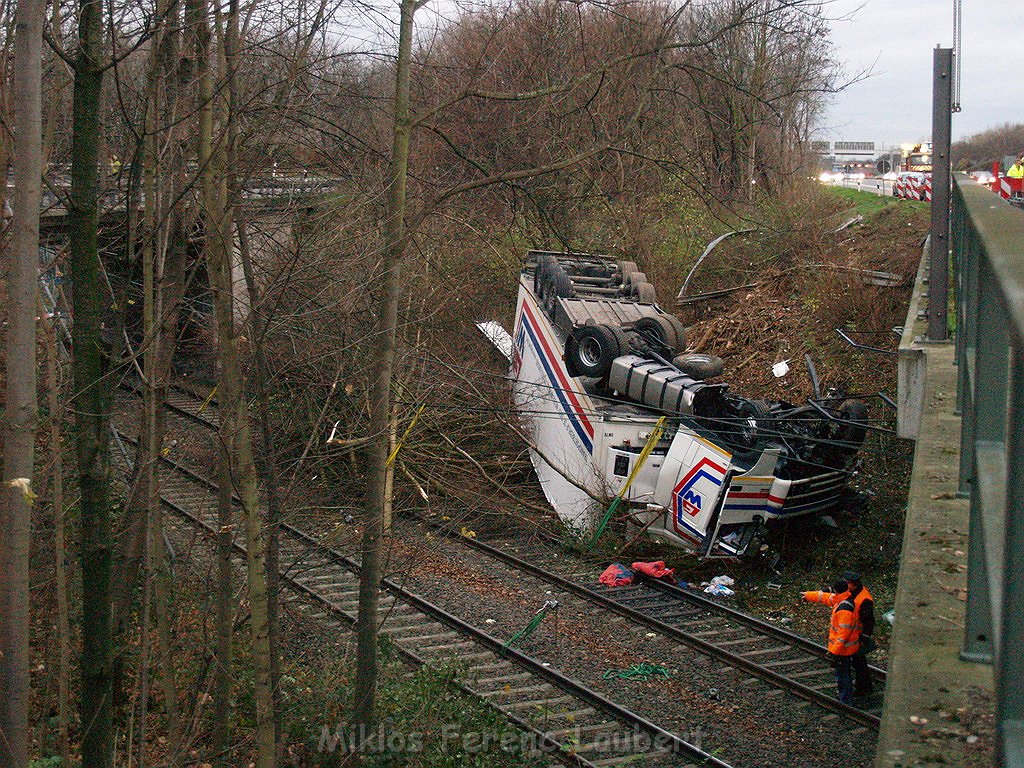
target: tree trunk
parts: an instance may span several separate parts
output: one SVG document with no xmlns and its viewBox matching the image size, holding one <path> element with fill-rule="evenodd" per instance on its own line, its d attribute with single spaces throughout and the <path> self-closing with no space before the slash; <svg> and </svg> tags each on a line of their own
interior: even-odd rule
<svg viewBox="0 0 1024 768">
<path fill-rule="evenodd" d="M 230 768 L 233 764 L 231 749 L 232 616 L 233 596 L 232 552 L 234 533 L 232 493 L 233 420 L 227 407 L 221 403 L 218 439 L 218 495 L 217 584 L 215 598 L 215 635 L 213 693 L 213 728 L 210 759 L 219 768 Z M 211 68 L 211 34 L 207 3 L 203 0 L 189 0 L 187 7 L 188 25 L 194 32 L 195 71 L 198 88 L 199 115 L 197 137 L 197 154 L 201 175 L 201 191 L 203 202 L 203 224 L 206 231 L 207 261 L 219 226 L 213 212 L 220 207 L 220 192 L 213 146 L 213 90 Z M 223 380 L 223 359 L 221 359 L 218 379 Z M 212 287 L 214 280 L 212 267 L 209 274 Z"/>
<path fill-rule="evenodd" d="M 38 416 L 36 394 L 36 345 L 35 318 L 37 313 L 39 220 L 41 193 L 41 50 L 45 3 L 40 0 L 19 0 L 17 9 L 14 76 L 15 122 L 15 177 L 13 237 L 8 284 L 8 312 L 6 408 L 3 413 L 3 482 L 0 512 L 0 680 L 0 765 L 22 766 L 28 763 L 28 741 L 30 616 L 29 562 L 35 434 Z"/>
<path fill-rule="evenodd" d="M 102 4 L 97 0 L 84 0 L 79 7 L 79 49 L 75 64 L 72 149 L 72 182 L 68 215 L 73 297 L 73 372 L 75 395 L 71 404 L 76 414 L 76 439 L 81 518 L 82 621 L 81 696 L 82 768 L 109 768 L 112 764 L 111 648 L 111 514 L 109 500 L 108 424 L 109 420 L 108 383 L 103 379 L 109 363 L 102 332 L 107 293 L 102 280 L 97 242 L 99 115 L 103 70 L 101 65 L 102 25 Z"/>
<path fill-rule="evenodd" d="M 401 0 L 399 41 L 394 102 L 393 142 L 390 166 L 388 204 L 384 230 L 385 237 L 382 293 L 378 300 L 376 336 L 372 358 L 375 362 L 370 396 L 368 465 L 362 524 L 361 569 L 357 631 L 357 652 L 352 721 L 353 726 L 371 726 L 374 720 L 378 667 L 377 636 L 379 592 L 382 565 L 383 521 L 386 482 L 392 377 L 396 354 L 395 344 L 402 264 L 407 240 L 405 228 L 407 175 L 411 120 L 409 100 L 413 22 L 417 0 Z"/>
<path fill-rule="evenodd" d="M 256 734 L 257 768 L 273 768 L 275 760 L 274 714 L 267 609 L 265 550 L 258 499 L 258 490 L 247 405 L 244 394 L 238 342 L 234 327 L 232 259 L 233 249 L 233 219 L 226 178 L 233 161 L 232 113 L 239 22 L 237 0 L 231 0 L 227 23 L 223 58 L 226 64 L 228 102 L 223 129 L 228 139 L 215 151 L 212 166 L 217 166 L 220 184 L 207 186 L 210 196 L 206 203 L 206 246 L 208 270 L 216 317 L 221 369 L 220 392 L 222 426 L 232 443 L 232 477 L 234 488 L 240 500 L 246 552 L 247 574 L 251 620 L 252 653 L 256 707 Z"/>
<path fill-rule="evenodd" d="M 280 638 L 278 616 L 278 605 L 280 585 L 279 536 L 283 513 L 279 490 L 279 479 L 276 453 L 272 436 L 271 413 L 267 383 L 267 368 L 263 343 L 270 318 L 263 319 L 260 295 L 253 268 L 245 218 L 236 213 L 236 228 L 239 246 L 238 250 L 249 295 L 249 313 L 250 335 L 253 353 L 253 385 L 256 397 L 257 415 L 263 457 L 262 474 L 265 481 L 267 506 L 267 520 L 266 569 L 268 602 L 267 609 L 272 689 L 274 694 L 275 732 L 278 760 L 281 756 L 283 730 L 280 689 Z"/>
<path fill-rule="evenodd" d="M 50 427 L 50 449 L 52 457 L 51 504 L 53 512 L 54 540 L 55 589 L 58 612 L 58 704 L 57 725 L 59 749 L 64 765 L 70 765 L 70 745 L 68 736 L 69 716 L 69 677 L 71 645 L 64 519 L 63 460 L 62 439 L 64 411 L 61 399 L 57 337 L 53 322 L 44 316 L 41 323 L 46 335 L 48 400 Z"/>
</svg>

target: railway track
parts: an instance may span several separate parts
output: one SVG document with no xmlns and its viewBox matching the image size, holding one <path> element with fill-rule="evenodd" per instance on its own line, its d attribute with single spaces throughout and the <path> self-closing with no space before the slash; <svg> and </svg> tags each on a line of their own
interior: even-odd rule
<svg viewBox="0 0 1024 768">
<path fill-rule="evenodd" d="M 840 704 L 833 696 L 834 682 L 822 646 L 779 627 L 670 584 L 649 581 L 614 589 L 596 585 L 595 564 L 569 558 L 557 543 L 543 540 L 527 545 L 520 539 L 482 541 L 465 536 L 439 520 L 422 519 L 412 522 L 473 550 L 478 555 L 504 564 L 591 604 L 595 610 L 614 613 L 632 624 L 656 632 L 660 638 L 704 654 L 734 668 L 868 730 L 878 729 L 878 710 L 864 710 Z M 537 700 L 525 699 L 527 708 L 541 706 L 540 701 L 555 700 L 556 707 L 566 703 L 562 697 L 578 696 L 577 710 L 568 710 L 571 722 L 577 722 L 572 712 L 609 714 L 614 704 L 595 692 L 591 701 L 583 691 L 567 692 L 548 676 L 560 674 L 532 659 L 513 660 L 500 641 L 420 596 L 391 591 L 401 585 L 388 583 L 389 603 L 398 622 L 396 640 L 404 652 L 403 637 L 415 643 L 428 639 L 438 641 L 427 652 L 439 651 L 451 644 L 478 643 L 490 654 L 482 666 L 469 659 L 471 675 L 484 674 L 483 684 L 500 686 L 497 690 L 480 692 L 496 705 L 503 696 L 529 696 L 531 692 L 541 695 Z M 283 530 L 282 559 L 286 584 L 354 622 L 358 564 L 297 529 L 288 527 Z M 202 411 L 198 397 L 180 389 L 169 408 L 178 416 L 207 429 L 216 429 L 216 422 Z M 594 747 L 623 739 L 606 720 L 579 726 L 569 741 Z M 641 718 L 647 726 L 631 725 L 633 736 L 641 732 L 653 737 L 660 749 L 686 749 L 680 744 L 666 745 L 671 732 Z M 178 473 L 211 495 L 216 485 L 188 469 L 177 467 Z M 407 611 L 430 618 L 437 625 L 424 635 L 404 615 Z M 342 581 L 318 572 L 329 564 L 349 574 Z M 184 504 L 165 499 L 178 514 L 184 514 L 190 499 Z M 616 765 L 615 757 L 600 757 L 595 764 Z M 884 670 L 873 668 L 876 682 L 884 682 Z M 482 638 L 458 640 L 458 637 L 481 631 Z M 303 575 L 315 570 L 312 584 L 304 583 Z M 564 727 L 553 729 L 554 739 L 566 731 Z"/>
<path fill-rule="evenodd" d="M 468 536 L 442 522 L 418 516 L 418 521 L 433 531 L 564 590 L 658 633 L 666 638 L 686 645 L 861 725 L 876 730 L 880 723 L 880 703 L 867 710 L 842 704 L 834 696 L 835 685 L 824 647 L 799 635 L 670 583 L 645 578 L 630 586 L 612 588 L 596 584 L 594 564 L 578 561 L 566 571 L 566 552 L 560 544 L 544 538 L 531 546 L 514 539 L 490 543 Z M 885 669 L 870 667 L 876 686 L 884 687 Z"/>
<path fill-rule="evenodd" d="M 414 664 L 455 662 L 466 666 L 468 681 L 461 686 L 464 691 L 480 698 L 532 737 L 531 745 L 549 754 L 558 764 L 595 768 L 618 766 L 712 766 L 730 768 L 729 764 L 571 677 L 516 649 L 503 647 L 505 642 L 389 579 L 382 580 L 381 614 L 388 616 L 386 632 L 405 659 Z M 352 626 L 356 620 L 359 584 L 359 563 L 308 534 L 287 524 L 282 527 L 280 558 L 282 583 L 325 609 L 334 617 Z M 165 507 L 212 538 L 216 535 L 216 484 L 189 469 L 162 458 L 160 465 L 160 501 Z M 128 476 L 133 438 L 118 430 L 116 465 Z M 242 545 L 235 543 L 236 552 L 243 553 Z"/>
</svg>

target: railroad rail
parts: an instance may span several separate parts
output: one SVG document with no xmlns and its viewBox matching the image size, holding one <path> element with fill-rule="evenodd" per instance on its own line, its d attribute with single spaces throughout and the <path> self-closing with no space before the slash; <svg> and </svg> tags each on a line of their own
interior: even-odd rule
<svg viewBox="0 0 1024 768">
<path fill-rule="evenodd" d="M 598 609 L 611 612 L 678 644 L 684 645 L 870 730 L 878 729 L 879 714 L 840 704 L 833 696 L 832 672 L 825 660 L 824 647 L 787 630 L 690 591 L 662 582 L 644 581 L 629 587 L 609 588 L 595 585 L 594 564 L 578 562 L 578 572 L 566 572 L 567 554 L 554 537 L 541 541 L 539 547 L 528 548 L 519 540 L 485 542 L 465 535 L 440 521 L 423 518 L 398 523 L 428 525 L 432 531 L 590 603 Z M 345 621 L 354 621 L 358 565 L 339 552 L 326 548 L 315 554 L 321 544 L 307 533 L 290 526 L 283 527 L 282 562 L 287 568 L 307 568 L 293 547 L 296 541 L 308 548 L 307 556 L 324 558 L 348 571 L 350 582 L 329 585 L 338 591 L 339 601 L 287 573 L 284 578 L 292 588 L 334 610 L 342 610 Z M 480 631 L 420 596 L 392 593 L 401 611 L 411 610 L 434 619 L 443 630 L 434 632 L 439 647 L 455 639 L 460 632 Z M 202 398 L 184 389 L 176 389 L 167 407 L 177 415 L 211 430 L 217 425 L 199 406 Z M 528 687 L 538 686 L 531 670 L 503 670 L 501 675 L 489 674 L 485 681 L 502 685 L 510 696 L 523 689 L 518 680 L 530 680 Z M 216 485 L 192 470 L 162 460 L 206 493 L 215 493 Z M 500 641 L 484 632 L 479 642 L 504 663 L 514 663 Z M 591 702 L 583 692 L 558 694 L 579 697 L 585 708 L 608 712 L 607 706 L 618 706 L 592 691 L 599 699 Z M 599 723 L 585 733 L 598 737 L 609 736 L 608 723 Z M 552 668 L 540 666 L 541 685 L 558 685 L 547 678 Z M 884 682 L 885 670 L 873 667 L 875 681 Z M 313 560 L 316 570 L 326 565 L 319 560 Z M 656 736 L 656 743 L 664 743 L 665 736 Z"/>
<path fill-rule="evenodd" d="M 419 664 L 450 660 L 467 663 L 470 680 L 461 689 L 476 696 L 535 737 L 537 745 L 563 764 L 591 768 L 619 766 L 664 765 L 669 755 L 682 756 L 684 768 L 703 766 L 730 768 L 729 764 L 563 673 L 518 650 L 506 647 L 503 641 L 416 594 L 387 577 L 382 582 L 381 612 L 388 615 L 388 635 L 409 662 Z M 356 622 L 360 571 L 358 562 L 297 528 L 284 523 L 280 554 L 282 583 L 320 605 L 351 626 Z M 162 457 L 160 501 L 165 507 L 211 537 L 216 536 L 216 484 L 196 472 Z M 120 431 L 114 431 L 120 448 L 117 462 L 126 475 L 131 468 L 128 447 L 136 440 Z M 243 554 L 244 548 L 236 541 L 233 549 Z"/>
<path fill-rule="evenodd" d="M 552 542 L 527 550 L 519 541 L 506 541 L 502 547 L 467 536 L 447 525 L 418 515 L 420 521 L 434 531 L 527 573 L 621 616 L 757 677 L 839 715 L 877 731 L 880 721 L 880 709 L 868 711 L 840 703 L 832 694 L 834 683 L 824 647 L 806 638 L 670 583 L 649 579 L 624 587 L 593 586 L 594 570 L 592 564 L 580 573 L 567 575 L 554 571 L 555 559 L 564 562 L 566 555 L 563 549 L 552 550 Z M 885 670 L 871 666 L 874 681 L 884 686 Z M 817 688 L 803 681 L 818 678 Z M 764 662 L 755 661 L 763 656 L 772 660 Z"/>
</svg>

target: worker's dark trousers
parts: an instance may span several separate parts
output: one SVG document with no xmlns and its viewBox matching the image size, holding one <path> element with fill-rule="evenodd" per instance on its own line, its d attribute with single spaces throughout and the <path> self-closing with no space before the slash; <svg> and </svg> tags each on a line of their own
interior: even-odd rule
<svg viewBox="0 0 1024 768">
<path fill-rule="evenodd" d="M 834 670 L 838 691 L 838 698 L 840 702 L 852 706 L 853 702 L 853 667 L 851 657 L 833 657 Z"/>
<path fill-rule="evenodd" d="M 868 667 L 866 655 L 863 651 L 860 651 L 851 658 L 854 677 L 854 690 L 857 695 L 865 695 L 870 694 L 873 690 L 873 682 Z"/>
<path fill-rule="evenodd" d="M 856 695 L 866 695 L 872 693 L 873 689 L 872 677 L 868 668 L 867 655 L 877 646 L 871 637 L 863 637 L 860 647 L 857 653 L 853 655 L 852 661 L 854 676 L 854 691 Z"/>
</svg>

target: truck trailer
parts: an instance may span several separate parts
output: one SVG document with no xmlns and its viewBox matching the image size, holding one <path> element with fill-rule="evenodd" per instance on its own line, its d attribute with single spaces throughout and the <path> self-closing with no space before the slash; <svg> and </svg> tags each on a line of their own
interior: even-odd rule
<svg viewBox="0 0 1024 768">
<path fill-rule="evenodd" d="M 701 557 L 738 557 L 755 550 L 768 521 L 826 511 L 842 501 L 866 431 L 866 405 L 833 390 L 799 405 L 748 398 L 732 392 L 722 378 L 723 360 L 712 355 L 686 352 L 684 324 L 657 306 L 653 287 L 634 263 L 599 255 L 530 250 L 521 270 L 513 333 L 505 346 L 510 355 L 513 396 L 542 489 L 562 522 L 578 536 L 591 535 L 612 500 L 618 496 L 632 526 L 655 539 L 693 551 Z"/>
</svg>

